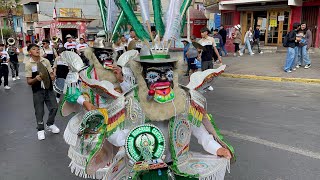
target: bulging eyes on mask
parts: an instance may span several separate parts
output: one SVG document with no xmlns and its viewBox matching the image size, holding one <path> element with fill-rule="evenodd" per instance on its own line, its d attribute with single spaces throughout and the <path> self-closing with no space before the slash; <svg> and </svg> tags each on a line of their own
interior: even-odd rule
<svg viewBox="0 0 320 180">
<path fill-rule="evenodd" d="M 112 69 L 113 59 L 113 52 L 111 51 L 96 51 L 95 54 L 99 61 L 102 66 L 106 69 Z"/>
</svg>

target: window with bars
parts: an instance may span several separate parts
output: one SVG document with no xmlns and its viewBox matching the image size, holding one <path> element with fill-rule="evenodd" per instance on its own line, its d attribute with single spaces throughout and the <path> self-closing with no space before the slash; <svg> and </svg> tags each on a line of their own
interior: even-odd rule
<svg viewBox="0 0 320 180">
<path fill-rule="evenodd" d="M 232 26 L 233 24 L 233 12 L 229 12 L 227 13 L 222 13 L 221 17 L 222 19 L 222 24 L 226 26 L 230 26 L 228 25 Z"/>
</svg>

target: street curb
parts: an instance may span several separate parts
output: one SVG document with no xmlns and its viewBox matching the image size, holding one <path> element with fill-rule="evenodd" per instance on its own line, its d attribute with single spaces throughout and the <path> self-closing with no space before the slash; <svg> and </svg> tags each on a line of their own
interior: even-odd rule
<svg viewBox="0 0 320 180">
<path fill-rule="evenodd" d="M 291 78 L 277 77 L 265 76 L 249 75 L 237 74 L 223 73 L 219 76 L 230 78 L 237 78 L 246 79 L 261 80 L 265 80 L 277 82 L 290 82 L 303 83 L 307 83 L 320 84 L 320 79 L 316 79 L 298 78 Z"/>
</svg>

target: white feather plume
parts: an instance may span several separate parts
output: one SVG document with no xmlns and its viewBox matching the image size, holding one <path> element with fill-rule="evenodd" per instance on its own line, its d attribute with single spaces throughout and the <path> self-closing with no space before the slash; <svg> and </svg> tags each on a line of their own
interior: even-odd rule
<svg viewBox="0 0 320 180">
<path fill-rule="evenodd" d="M 139 0 L 139 2 L 141 14 L 143 21 L 144 25 L 148 20 L 150 23 L 150 17 L 149 4 L 149 0 Z"/>
<path fill-rule="evenodd" d="M 182 0 L 170 0 L 169 8 L 166 15 L 166 29 L 163 40 L 165 41 L 169 41 L 171 39 L 177 39 L 179 38 L 181 23 L 180 23 L 182 18 L 180 14 L 180 9 L 182 4 Z"/>
<path fill-rule="evenodd" d="M 119 12 L 118 8 L 115 3 L 114 0 L 107 0 L 107 27 L 108 31 L 113 31 L 113 29 L 117 20 L 118 10 Z"/>
</svg>

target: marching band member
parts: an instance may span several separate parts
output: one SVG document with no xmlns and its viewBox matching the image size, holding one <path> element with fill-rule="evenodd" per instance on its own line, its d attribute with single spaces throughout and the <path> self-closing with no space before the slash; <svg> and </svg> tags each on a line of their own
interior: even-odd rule
<svg viewBox="0 0 320 180">
<path fill-rule="evenodd" d="M 19 65 L 18 56 L 20 52 L 18 48 L 13 45 L 10 45 L 7 49 L 7 51 L 9 55 L 11 72 L 12 72 L 12 77 L 13 81 L 18 80 L 20 79 L 19 74 Z"/>
<path fill-rule="evenodd" d="M 42 42 L 42 46 L 43 44 L 41 51 L 40 49 L 40 53 L 41 57 L 43 57 L 49 60 L 51 65 L 52 66 L 53 66 L 55 58 L 58 56 L 56 50 L 54 48 L 50 47 L 50 41 L 46 39 L 45 38 Z"/>
<path fill-rule="evenodd" d="M 8 86 L 8 80 L 9 70 L 8 66 L 10 61 L 10 58 L 6 50 L 5 51 L 5 46 L 4 44 L 0 44 L 0 84 L 1 86 L 2 82 L 1 80 L 3 76 L 4 78 L 4 89 L 8 90 L 12 88 Z"/>
<path fill-rule="evenodd" d="M 69 33 L 66 37 L 67 39 L 67 41 L 64 45 L 65 48 L 69 51 L 75 51 L 76 50 L 76 46 L 77 46 L 76 42 L 74 42 L 72 37 Z"/>
</svg>

